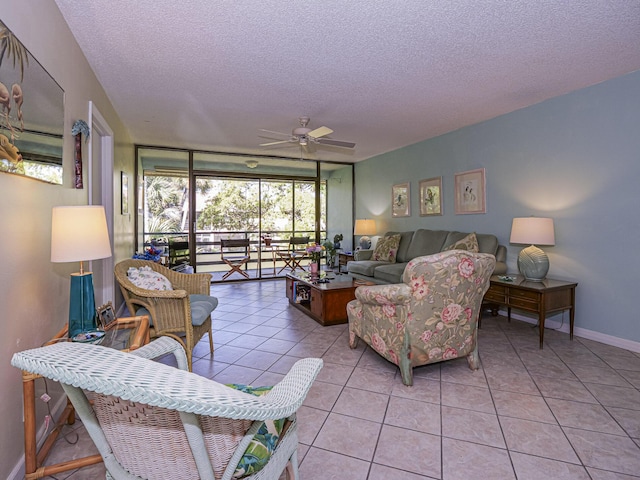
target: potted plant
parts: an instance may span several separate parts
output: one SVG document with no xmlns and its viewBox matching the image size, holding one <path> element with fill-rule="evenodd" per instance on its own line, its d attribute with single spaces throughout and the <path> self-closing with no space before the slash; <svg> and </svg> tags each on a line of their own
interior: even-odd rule
<svg viewBox="0 0 640 480">
<path fill-rule="evenodd" d="M 264 242 L 265 246 L 269 247 L 270 245 L 271 247 L 272 239 L 271 235 L 269 232 L 265 232 L 261 237 Z"/>
<path fill-rule="evenodd" d="M 337 233 L 339 234 L 334 235 L 334 247 L 336 250 L 340 248 L 340 243 L 343 239 L 343 235 L 341 233 Z"/>
<path fill-rule="evenodd" d="M 327 240 L 321 245 L 325 248 L 326 254 L 326 260 L 327 266 L 333 268 L 335 262 L 336 252 L 337 250 L 335 246 L 335 243 L 333 243 L 328 240 Z"/>
</svg>

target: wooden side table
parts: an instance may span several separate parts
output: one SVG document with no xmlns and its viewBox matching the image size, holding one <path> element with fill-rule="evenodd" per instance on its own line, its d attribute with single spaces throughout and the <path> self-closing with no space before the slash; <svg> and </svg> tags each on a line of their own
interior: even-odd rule
<svg viewBox="0 0 640 480">
<path fill-rule="evenodd" d="M 25 480 L 37 479 L 101 462 L 103 457 L 96 455 L 75 459 L 52 465 L 43 465 L 64 424 L 73 424 L 75 420 L 75 413 L 72 405 L 69 401 L 39 451 L 37 450 L 36 435 L 36 429 L 35 380 L 41 376 L 23 371 L 24 440 L 25 446 Z M 106 332 L 100 345 L 125 351 L 132 351 L 149 342 L 149 320 L 147 316 L 117 318 Z M 67 332 L 68 324 L 44 345 L 48 345 L 61 341 L 68 341 Z"/>
<path fill-rule="evenodd" d="M 354 260 L 354 256 L 350 251 L 349 253 L 345 252 L 338 252 L 338 272 L 341 273 L 341 269 L 344 265 L 345 267 L 349 261 L 353 261 Z"/>
<path fill-rule="evenodd" d="M 509 277 L 495 275 L 490 278 L 490 286 L 484 297 L 483 302 L 507 306 L 508 320 L 511 321 L 511 309 L 514 308 L 538 314 L 539 318 L 539 332 L 540 348 L 543 349 L 544 329 L 545 320 L 547 314 L 566 310 L 570 310 L 570 339 L 573 340 L 573 334 L 575 310 L 575 290 L 577 283 L 551 279 L 547 278 L 541 282 L 528 281 L 519 275 L 507 276 Z M 512 278 L 511 282 L 506 278 Z"/>
</svg>

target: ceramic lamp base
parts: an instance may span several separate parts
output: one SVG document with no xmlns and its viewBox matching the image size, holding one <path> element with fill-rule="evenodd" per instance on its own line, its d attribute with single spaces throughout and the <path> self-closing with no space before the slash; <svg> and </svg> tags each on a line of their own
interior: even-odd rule
<svg viewBox="0 0 640 480">
<path fill-rule="evenodd" d="M 544 280 L 549 269 L 549 260 L 546 254 L 539 248 L 533 245 L 532 245 L 521 250 L 517 262 L 520 273 L 524 276 L 527 281 L 540 282 Z"/>
<path fill-rule="evenodd" d="M 371 238 L 368 236 L 362 236 L 360 239 L 359 245 L 361 249 L 366 249 L 364 250 L 371 248 Z"/>
<path fill-rule="evenodd" d="M 96 328 L 96 312 L 92 272 L 82 274 L 78 273 L 71 275 L 68 336 L 72 338 L 79 333 L 86 332 Z"/>
</svg>

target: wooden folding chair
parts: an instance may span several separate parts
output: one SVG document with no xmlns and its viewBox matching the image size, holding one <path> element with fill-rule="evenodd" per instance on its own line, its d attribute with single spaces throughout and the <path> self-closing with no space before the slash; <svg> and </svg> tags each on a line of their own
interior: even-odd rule
<svg viewBox="0 0 640 480">
<path fill-rule="evenodd" d="M 291 237 L 289 241 L 288 248 L 286 251 L 276 251 L 279 258 L 285 262 L 285 264 L 278 272 L 279 275 L 284 269 L 288 268 L 293 272 L 298 268 L 304 270 L 300 262 L 309 256 L 306 250 L 310 240 L 309 236 L 304 237 Z"/>
<path fill-rule="evenodd" d="M 242 267 L 248 263 L 250 259 L 249 247 L 250 243 L 249 239 L 221 239 L 221 260 L 229 266 L 231 270 L 223 275 L 222 279 L 224 280 L 235 272 L 236 272 L 248 279 L 249 275 Z"/>
</svg>

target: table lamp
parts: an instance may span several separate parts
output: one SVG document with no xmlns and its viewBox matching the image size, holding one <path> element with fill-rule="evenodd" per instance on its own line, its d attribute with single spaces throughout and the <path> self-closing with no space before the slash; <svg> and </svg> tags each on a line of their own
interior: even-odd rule
<svg viewBox="0 0 640 480">
<path fill-rule="evenodd" d="M 555 245 L 555 240 L 553 219 L 549 218 L 529 217 L 513 218 L 510 240 L 510 243 L 523 244 L 531 245 L 521 250 L 517 262 L 520 273 L 529 281 L 540 282 L 544 280 L 549 268 L 549 260 L 546 253 L 533 244 L 542 245 Z"/>
<path fill-rule="evenodd" d="M 369 249 L 371 246 L 371 240 L 369 235 L 376 235 L 376 227 L 375 220 L 371 219 L 356 219 L 355 224 L 354 231 L 354 235 L 361 236 L 359 244 L 360 248 L 365 249 Z"/>
<path fill-rule="evenodd" d="M 96 328 L 96 313 L 92 272 L 85 272 L 83 262 L 93 260 L 107 258 L 112 255 L 106 220 L 104 206 L 63 206 L 53 208 L 52 221 L 51 261 L 55 263 L 74 262 L 80 261 L 80 272 L 71 274 L 68 335 L 70 339 L 78 334 Z"/>
</svg>

